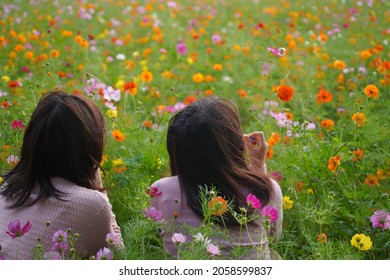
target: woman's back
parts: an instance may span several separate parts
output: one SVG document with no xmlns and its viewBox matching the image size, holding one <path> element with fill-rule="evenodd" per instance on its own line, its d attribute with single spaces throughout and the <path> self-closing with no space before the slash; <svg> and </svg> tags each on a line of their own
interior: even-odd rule
<svg viewBox="0 0 390 280">
<path fill-rule="evenodd" d="M 273 180 L 274 194 L 274 198 L 269 204 L 276 208 L 279 213 L 278 221 L 273 222 L 274 230 L 268 235 L 262 224 L 262 219 L 258 219 L 255 224 L 248 224 L 248 231 L 242 230 L 237 226 L 230 226 L 224 236 L 215 236 L 211 239 L 212 243 L 219 246 L 224 256 L 234 258 L 230 254 L 232 247 L 243 246 L 247 251 L 242 258 L 245 259 L 275 259 L 268 247 L 268 243 L 271 238 L 275 241 L 279 240 L 282 230 L 282 223 L 283 215 L 282 202 L 283 198 L 279 185 Z M 161 192 L 161 196 L 155 197 L 151 200 L 151 206 L 155 208 L 163 213 L 162 219 L 164 219 L 167 226 L 172 225 L 173 221 L 173 228 L 166 229 L 162 229 L 161 233 L 167 253 L 175 257 L 177 253 L 177 246 L 171 241 L 172 233 L 176 232 L 185 234 L 182 224 L 185 224 L 195 228 L 199 228 L 203 221 L 188 205 L 185 196 L 180 189 L 179 180 L 178 176 L 173 176 L 158 180 L 151 186 L 156 188 Z M 243 193 L 245 196 L 249 193 L 243 189 Z M 253 249 L 253 247 L 261 248 L 261 251 Z M 230 240 L 226 239 L 227 232 Z M 221 225 L 219 229 L 224 229 Z"/>
<path fill-rule="evenodd" d="M 0 243 L 2 247 L 0 255 L 7 259 L 31 259 L 34 246 L 38 245 L 38 238 L 42 239 L 42 245 L 46 251 L 55 251 L 54 244 L 52 237 L 55 232 L 59 230 L 66 231 L 71 228 L 73 234 L 77 233 L 79 236 L 75 244 L 77 252 L 82 257 L 89 257 L 94 254 L 106 243 L 105 239 L 107 234 L 112 232 L 112 223 L 115 218 L 112 213 L 110 204 L 107 197 L 101 192 L 80 187 L 69 181 L 58 177 L 51 180 L 54 187 L 58 190 L 63 193 L 62 200 L 52 197 L 38 202 L 28 207 L 22 207 L 10 209 L 7 207 L 11 204 L 5 198 L 0 196 Z M 9 223 L 15 220 L 19 220 L 23 226 L 28 220 L 31 225 L 31 230 L 25 233 L 23 236 L 13 239 L 6 233 Z M 35 186 L 26 204 L 35 199 L 38 194 L 38 186 Z"/>
</svg>

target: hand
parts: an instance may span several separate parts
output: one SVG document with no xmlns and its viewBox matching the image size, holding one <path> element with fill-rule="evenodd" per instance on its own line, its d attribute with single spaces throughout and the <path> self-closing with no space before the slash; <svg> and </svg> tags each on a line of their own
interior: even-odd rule
<svg viewBox="0 0 390 280">
<path fill-rule="evenodd" d="M 269 146 L 265 139 L 264 134 L 263 132 L 253 132 L 249 134 L 244 134 L 244 138 L 248 155 L 252 166 L 259 170 L 263 172 L 266 172 L 266 158 L 268 150 L 268 146 Z"/>
</svg>

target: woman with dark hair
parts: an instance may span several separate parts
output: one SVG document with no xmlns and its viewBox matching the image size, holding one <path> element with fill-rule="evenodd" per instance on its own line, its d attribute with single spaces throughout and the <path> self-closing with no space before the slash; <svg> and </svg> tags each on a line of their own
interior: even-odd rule
<svg viewBox="0 0 390 280">
<path fill-rule="evenodd" d="M 246 197 L 250 194 L 256 196 L 261 202 L 262 207 L 272 205 L 278 212 L 278 219 L 271 222 L 271 228 L 269 232 L 263 228 L 261 218 L 247 224 L 248 230 L 240 231 L 239 223 L 228 210 L 223 216 L 223 224 L 228 227 L 231 241 L 219 240 L 219 244 L 225 247 L 224 255 L 228 255 L 233 246 L 241 246 L 246 247 L 248 252 L 241 258 L 259 258 L 268 259 L 275 258 L 268 246 L 269 239 L 278 240 L 281 234 L 283 213 L 281 189 L 277 183 L 267 175 L 265 162 L 268 146 L 262 132 L 254 132 L 248 135 L 243 135 L 238 111 L 234 103 L 227 100 L 212 97 L 198 100 L 174 115 L 170 120 L 167 135 L 167 147 L 170 160 L 171 177 L 160 179 L 150 187 L 162 194 L 151 199 L 151 205 L 163 213 L 163 217 L 169 224 L 174 223 L 176 232 L 182 223 L 198 228 L 202 223 L 204 216 L 201 203 L 200 194 L 204 186 L 214 186 L 218 196 L 231 203 L 234 212 L 241 213 L 242 208 L 248 209 L 250 214 L 256 214 L 255 209 L 249 209 Z M 167 252 L 176 255 L 176 247 L 171 240 L 171 236 L 163 230 L 162 232 Z"/>
<path fill-rule="evenodd" d="M 99 108 L 92 101 L 85 97 L 72 95 L 59 91 L 52 91 L 42 97 L 33 113 L 24 135 L 20 160 L 12 170 L 6 175 L 0 185 L 0 240 L 1 248 L 0 255 L 6 259 L 32 259 L 31 253 L 38 239 L 42 240 L 42 244 L 46 251 L 65 251 L 69 246 L 65 243 L 59 248 L 52 239 L 53 233 L 59 230 L 65 231 L 69 229 L 78 234 L 78 239 L 75 244 L 77 252 L 81 257 L 88 257 L 96 254 L 99 249 L 107 247 L 106 234 L 115 233 L 120 236 L 120 230 L 117 224 L 100 177 L 100 164 L 103 152 L 105 133 L 105 125 L 104 118 Z M 31 230 L 17 240 L 12 232 L 19 222 L 26 223 L 31 226 Z"/>
</svg>

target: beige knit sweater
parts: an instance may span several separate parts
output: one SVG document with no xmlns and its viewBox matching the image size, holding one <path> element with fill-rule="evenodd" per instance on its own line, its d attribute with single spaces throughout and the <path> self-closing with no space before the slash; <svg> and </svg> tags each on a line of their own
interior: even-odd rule
<svg viewBox="0 0 390 280">
<path fill-rule="evenodd" d="M 89 257 L 96 254 L 98 250 L 104 247 L 108 247 L 106 240 L 106 235 L 111 232 L 120 234 L 120 230 L 116 223 L 112 208 L 107 196 L 100 192 L 80 187 L 71 182 L 61 178 L 53 178 L 52 183 L 56 189 L 64 193 L 63 199 L 67 201 L 62 201 L 55 198 L 50 198 L 39 202 L 31 206 L 14 209 L 8 209 L 9 202 L 0 196 L 0 242 L 1 248 L 0 255 L 5 259 L 31 259 L 33 247 L 38 244 L 37 239 L 41 237 L 44 248 L 48 251 L 52 251 L 53 245 L 52 236 L 58 230 L 63 230 L 72 229 L 72 233 L 78 233 L 79 237 L 76 243 L 76 249 L 79 254 L 84 257 Z M 22 227 L 28 220 L 32 226 L 30 231 L 18 238 L 13 239 L 7 233 L 9 223 L 19 218 Z M 30 199 L 36 198 L 38 191 L 38 185 L 34 189 Z M 47 221 L 50 221 L 50 227 L 46 226 Z"/>
</svg>

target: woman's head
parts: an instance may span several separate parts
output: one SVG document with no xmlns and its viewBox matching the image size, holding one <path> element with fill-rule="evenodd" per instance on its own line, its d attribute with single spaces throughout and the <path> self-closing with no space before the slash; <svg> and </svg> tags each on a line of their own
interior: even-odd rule
<svg viewBox="0 0 390 280">
<path fill-rule="evenodd" d="M 236 106 L 230 101 L 211 97 L 200 99 L 173 116 L 169 123 L 167 138 L 167 146 L 170 159 L 172 175 L 187 173 L 189 167 L 194 168 L 193 173 L 200 173 L 217 167 L 217 169 L 238 166 L 243 167 L 245 163 L 243 158 L 245 146 L 238 112 Z"/>
<path fill-rule="evenodd" d="M 218 192 L 228 200 L 234 201 L 234 209 L 238 211 L 240 207 L 245 207 L 244 188 L 261 198 L 265 205 L 269 200 L 271 192 L 271 182 L 267 176 L 251 171 L 246 160 L 245 144 L 237 107 L 228 100 L 209 97 L 198 100 L 185 108 L 171 118 L 168 129 L 167 138 L 167 147 L 170 159 L 171 175 L 178 175 L 181 188 L 185 195 L 189 205 L 196 214 L 202 216 L 199 198 L 200 186 L 215 186 Z M 229 222 L 236 223 L 231 216 Z"/>
<path fill-rule="evenodd" d="M 71 181 L 83 187 L 94 189 L 93 182 L 102 157 L 104 144 L 105 126 L 103 115 L 97 105 L 87 98 L 80 96 L 70 95 L 61 91 L 52 91 L 42 97 L 32 115 L 24 135 L 20 161 L 10 173 L 5 176 L 4 182 L 6 187 L 2 194 L 14 200 L 14 206 L 21 206 L 26 200 L 31 192 L 34 183 L 38 182 L 40 186 L 39 198 L 59 195 L 50 183 L 50 178 L 61 177 Z"/>
</svg>

